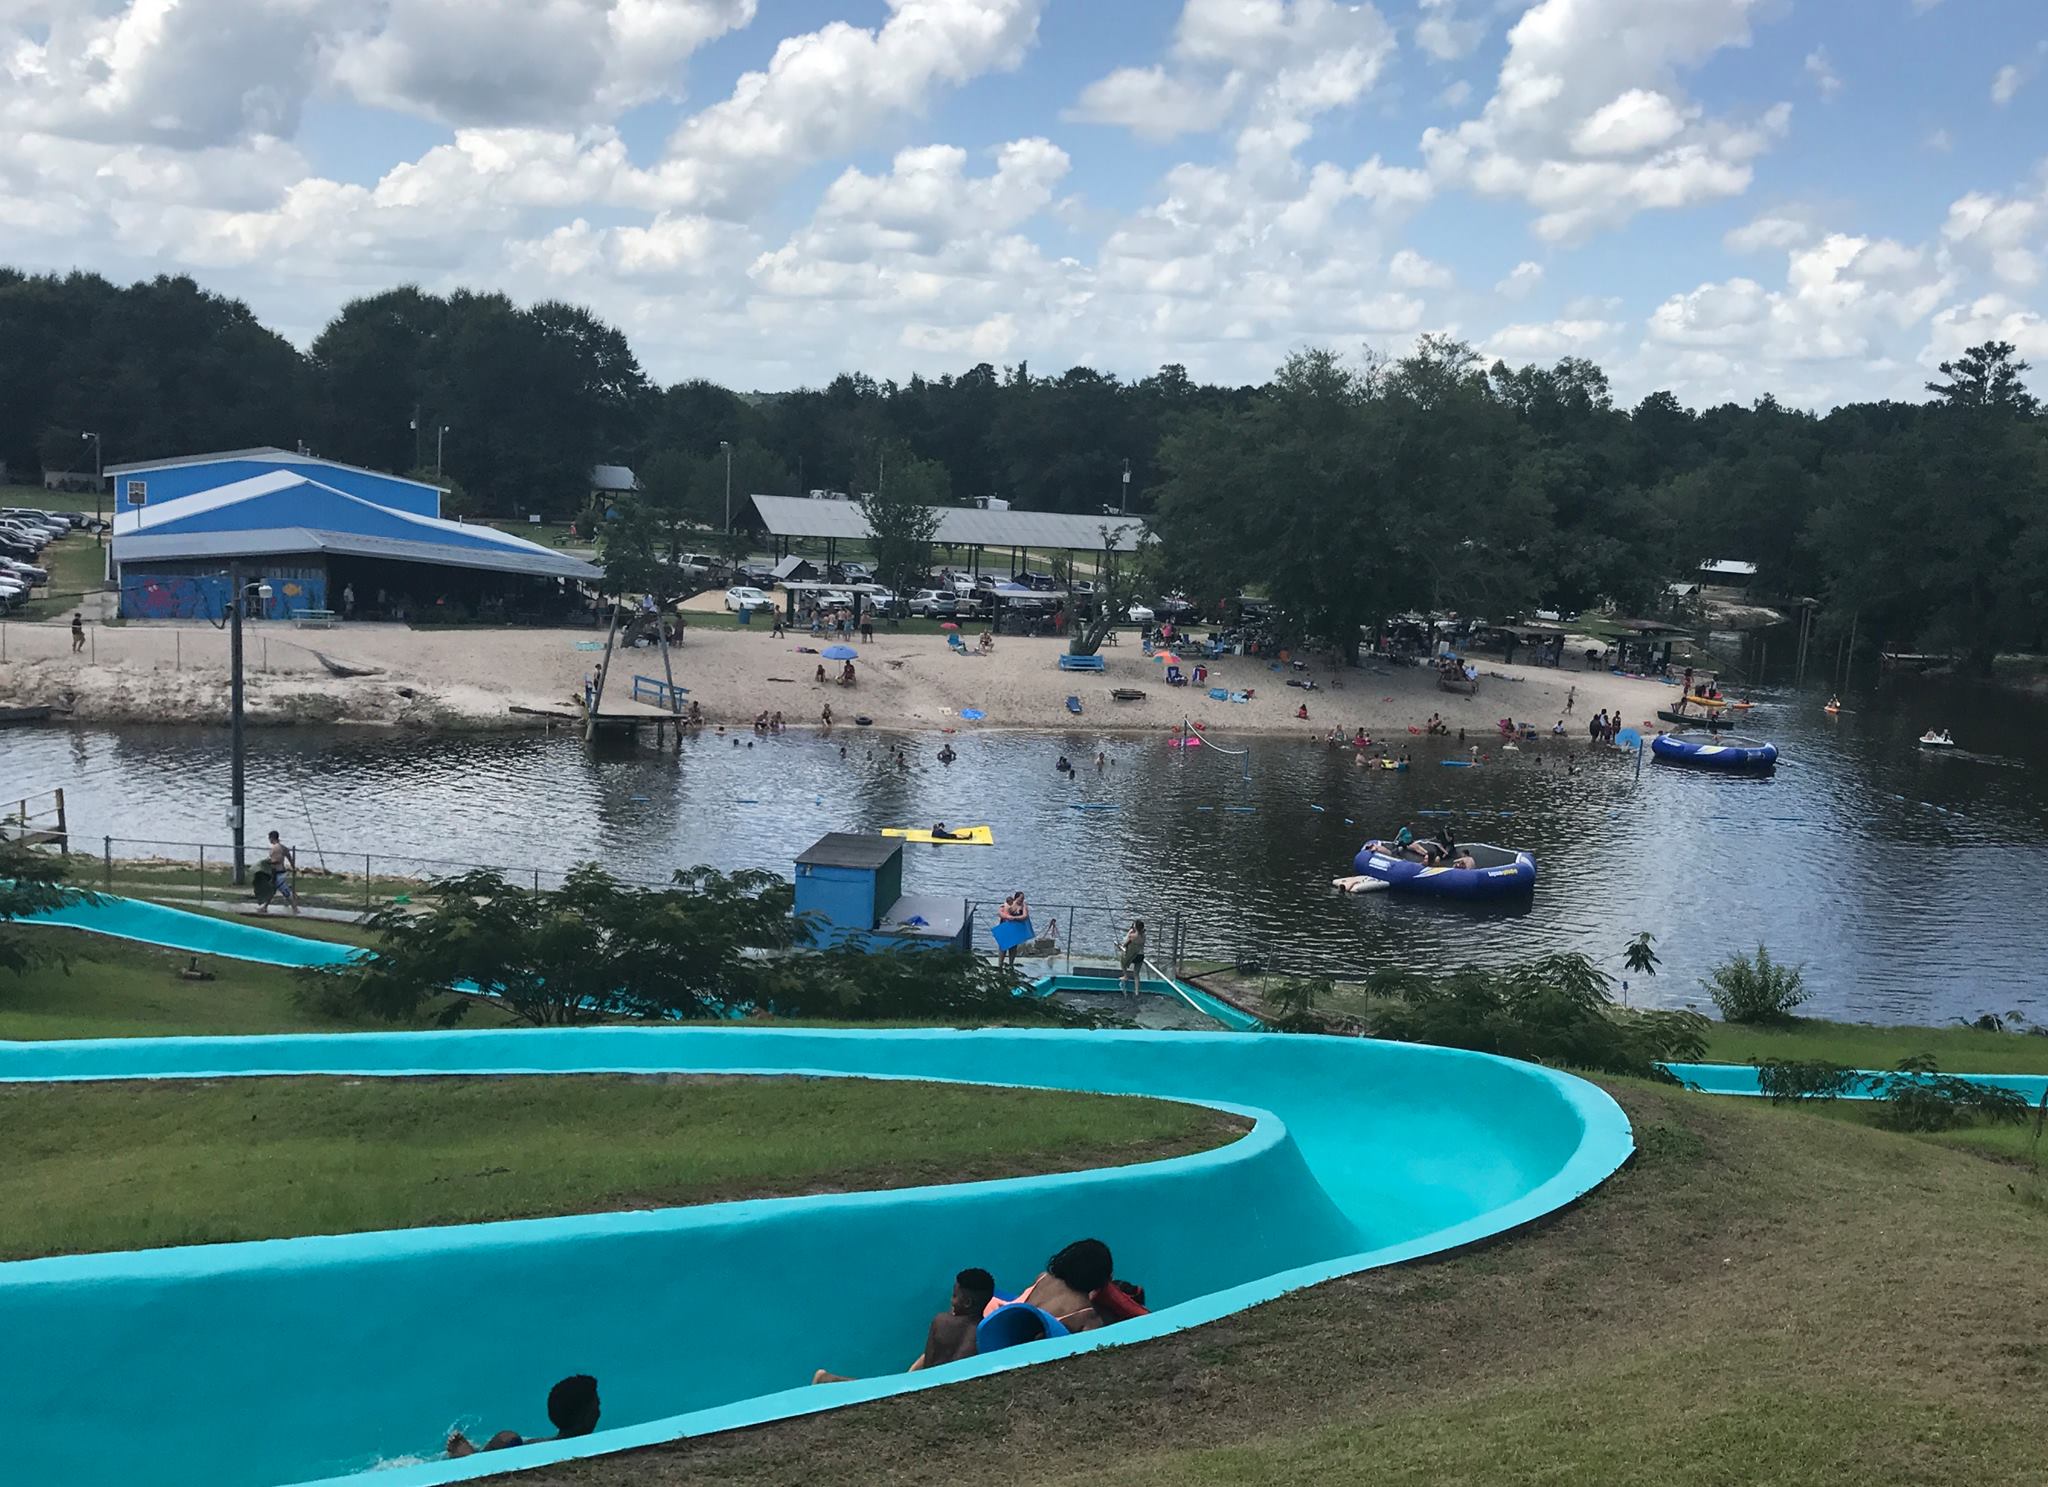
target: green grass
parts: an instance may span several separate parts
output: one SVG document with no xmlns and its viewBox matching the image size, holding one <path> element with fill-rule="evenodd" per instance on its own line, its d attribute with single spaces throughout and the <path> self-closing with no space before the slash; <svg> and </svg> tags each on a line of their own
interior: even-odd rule
<svg viewBox="0 0 2048 1487">
<path fill-rule="evenodd" d="M 1744 1064 L 1754 1059 L 1821 1060 L 1858 1068 L 1890 1070 L 1912 1054 L 1932 1054 L 1943 1071 L 1978 1073 L 2048 1073 L 2048 1038 L 2008 1032 L 1993 1033 L 1962 1027 L 1877 1026 L 1801 1018 L 1782 1030 L 1713 1023 L 1708 1036 L 1708 1060 Z"/>
<path fill-rule="evenodd" d="M 208 850 L 205 863 L 114 859 L 110 876 L 103 863 L 88 856 L 76 857 L 72 880 L 82 887 L 134 897 L 161 898 L 181 908 L 197 907 L 203 892 L 205 903 L 222 906 L 254 904 L 251 887 L 233 884 L 231 853 L 224 847 Z M 360 912 L 367 906 L 363 874 L 344 871 L 349 859 L 338 854 L 327 859 L 337 870 L 329 872 L 318 867 L 323 855 L 310 848 L 300 850 L 301 868 L 295 879 L 302 905 Z M 383 907 L 398 896 L 419 897 L 425 879 L 373 873 L 368 882 L 369 907 Z M 251 872 L 260 864 L 262 852 L 253 845 L 246 854 Z M 282 923 L 292 916 L 280 910 L 265 919 Z"/>
<path fill-rule="evenodd" d="M 2039 1280 L 2048 1210 L 2039 1179 L 1936 1145 L 1792 1110 L 1612 1080 L 1637 1134 L 1638 1158 L 1577 1206 L 1502 1242 L 1444 1260 L 1339 1280 L 1172 1337 L 910 1396 L 664 1448 L 537 1469 L 520 1483 L 586 1487 L 794 1487 L 816 1481 L 821 1462 L 883 1463 L 862 1479 L 907 1484 L 1049 1483 L 1149 1487 L 1185 1484 L 1624 1487 L 1867 1487 L 1873 1483 L 2039 1484 L 2043 1476 L 2037 1401 L 2048 1373 L 2048 1288 Z M 1118 1253 L 1142 1277 L 1145 1257 Z"/>
<path fill-rule="evenodd" d="M 80 609 L 83 594 L 96 593 L 103 587 L 104 549 L 95 544 L 90 534 L 73 533 L 50 543 L 34 561 L 49 572 L 48 597 L 31 600 L 9 617 L 25 620 L 43 620 L 67 615 Z"/>
<path fill-rule="evenodd" d="M 0 976 L 0 1039 L 29 1040 L 142 1036 L 215 1035 L 392 1030 L 389 1024 L 338 1021 L 295 1005 L 293 974 L 280 968 L 215 957 L 201 958 L 217 979 L 185 982 L 178 974 L 192 956 L 75 930 L 40 927 L 28 930 L 37 947 L 62 955 L 64 963 L 44 963 L 19 978 Z M 473 1004 L 463 1026 L 482 1027 L 505 1025 L 506 1014 L 487 1003 Z M 431 1026 L 431 1015 L 416 1025 Z M 302 920 L 293 929 L 310 927 Z"/>
<path fill-rule="evenodd" d="M 0 1086 L 0 1213 L 7 1213 L 0 1261 L 43 1255 L 465 1223 L 571 1213 L 653 1208 L 820 1190 L 853 1191 L 1096 1167 L 1200 1150 L 1230 1140 L 1245 1126 L 1218 1113 L 1158 1100 L 897 1082 L 681 1076 L 515 1076 L 383 1080 L 296 1078 Z"/>
<path fill-rule="evenodd" d="M 38 485 L 0 484 L 0 507 L 16 507 L 53 512 L 83 511 L 88 512 L 95 510 L 95 497 L 91 491 L 82 493 L 47 490 Z M 111 495 L 103 491 L 100 497 L 103 514 L 111 502 Z"/>
</svg>

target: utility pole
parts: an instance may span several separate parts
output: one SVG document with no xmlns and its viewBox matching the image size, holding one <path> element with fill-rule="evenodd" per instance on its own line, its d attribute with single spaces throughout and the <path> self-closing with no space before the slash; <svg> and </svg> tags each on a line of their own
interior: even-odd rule
<svg viewBox="0 0 2048 1487">
<path fill-rule="evenodd" d="M 442 478 L 443 447 L 445 434 L 451 426 L 443 423 L 437 425 L 436 457 L 435 474 L 437 479 Z"/>
<path fill-rule="evenodd" d="M 102 519 L 103 453 L 100 435 L 95 432 L 81 432 L 81 438 L 93 441 L 95 449 L 95 533 L 96 545 L 103 545 L 104 535 L 100 525 Z"/>
<path fill-rule="evenodd" d="M 1119 510 L 1120 514 L 1128 514 L 1128 500 L 1131 478 L 1130 460 L 1126 457 L 1123 461 L 1123 467 L 1121 479 L 1121 490 Z"/>
<path fill-rule="evenodd" d="M 725 516 L 724 529 L 729 536 L 732 529 L 731 505 L 732 455 L 730 441 L 720 440 L 720 447 L 724 454 L 725 462 Z"/>
<path fill-rule="evenodd" d="M 244 591 L 240 565 L 231 563 L 229 573 L 231 596 L 230 607 L 231 663 L 231 806 L 229 815 L 233 850 L 233 880 L 238 887 L 246 881 L 244 809 L 245 797 L 245 741 L 244 737 L 243 624 Z"/>
</svg>

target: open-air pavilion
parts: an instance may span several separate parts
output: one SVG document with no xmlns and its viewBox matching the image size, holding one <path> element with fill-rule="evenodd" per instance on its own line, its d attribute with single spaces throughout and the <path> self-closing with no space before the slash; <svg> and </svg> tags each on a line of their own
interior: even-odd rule
<svg viewBox="0 0 2048 1487">
<path fill-rule="evenodd" d="M 1091 515 L 942 506 L 926 508 L 937 517 L 933 546 L 963 556 L 949 565 L 980 573 L 987 552 L 1007 553 L 1007 572 L 1014 578 L 1028 553 L 1064 552 L 1071 554 L 1134 553 L 1147 534 L 1143 519 L 1128 515 Z M 753 495 L 741 515 L 743 524 L 764 534 L 779 557 L 787 557 L 793 541 L 824 541 L 826 563 L 836 562 L 839 543 L 867 543 L 873 535 L 864 511 L 856 501 Z"/>
</svg>

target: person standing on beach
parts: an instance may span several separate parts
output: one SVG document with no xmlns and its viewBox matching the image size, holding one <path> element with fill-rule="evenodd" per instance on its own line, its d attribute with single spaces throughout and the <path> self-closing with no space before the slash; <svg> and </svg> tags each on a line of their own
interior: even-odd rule
<svg viewBox="0 0 2048 1487">
<path fill-rule="evenodd" d="M 342 592 L 343 616 L 345 620 L 352 620 L 354 615 L 356 598 L 352 584 L 346 584 Z"/>
<path fill-rule="evenodd" d="M 1564 710 L 1565 714 L 1569 715 L 1573 712 L 1576 694 L 1576 689 L 1574 684 L 1568 691 L 1568 695 Z"/>
<path fill-rule="evenodd" d="M 998 920 L 1005 923 L 1020 923 L 1028 925 L 1030 915 L 1023 891 L 1019 889 L 1003 901 L 998 910 Z M 998 965 L 1013 969 L 1018 952 L 1023 942 L 1020 938 L 1001 951 Z"/>
<path fill-rule="evenodd" d="M 75 612 L 71 624 L 72 654 L 77 654 L 83 650 L 86 642 L 86 638 L 82 621 L 82 612 Z"/>
</svg>

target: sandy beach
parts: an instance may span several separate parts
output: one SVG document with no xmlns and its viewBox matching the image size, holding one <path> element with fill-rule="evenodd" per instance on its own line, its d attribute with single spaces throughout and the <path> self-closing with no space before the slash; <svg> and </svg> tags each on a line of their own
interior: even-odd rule
<svg viewBox="0 0 2048 1487">
<path fill-rule="evenodd" d="M 1492 738 L 1496 720 L 1509 715 L 1546 733 L 1561 717 L 1575 741 L 1594 712 L 1618 709 L 1625 724 L 1655 726 L 1655 707 L 1668 704 L 1672 689 L 1654 681 L 1482 661 L 1478 696 L 1446 694 L 1427 669 L 1369 664 L 1355 668 L 1276 669 L 1264 658 L 1226 657 L 1210 663 L 1209 685 L 1254 694 L 1248 703 L 1211 700 L 1205 688 L 1171 687 L 1132 636 L 1104 651 L 1105 673 L 1058 671 L 1059 639 L 1003 638 L 988 656 L 954 654 L 939 636 L 878 634 L 873 645 L 860 645 L 856 687 L 816 683 L 820 642 L 805 636 L 695 628 L 671 655 L 676 679 L 713 725 L 750 725 L 757 712 L 780 711 L 790 727 L 816 727 L 827 704 L 840 725 L 866 714 L 877 727 L 916 732 L 980 729 L 1171 731 L 1191 717 L 1222 733 L 1311 736 L 1363 728 L 1376 739 L 1405 739 L 1434 713 L 1479 741 Z M 583 678 L 601 659 L 602 633 L 586 629 L 424 630 L 365 622 L 322 632 L 252 624 L 246 639 L 247 708 L 255 724 L 340 723 L 422 728 L 520 727 L 576 718 Z M 82 723 L 219 722 L 228 710 L 228 637 L 209 625 L 136 625 L 92 629 L 86 651 L 74 656 L 65 623 L 5 624 L 0 705 L 57 706 Z M 621 652 L 614 665 L 615 686 L 663 672 L 658 649 Z M 338 679 L 326 671 L 315 652 L 376 674 Z M 1112 688 L 1139 688 L 1141 701 L 1113 701 Z M 1064 705 L 1070 694 L 1083 705 L 1078 719 Z M 1287 685 L 1288 680 L 1313 680 L 1315 691 Z M 986 713 L 978 722 L 960 717 L 969 708 Z"/>
</svg>

